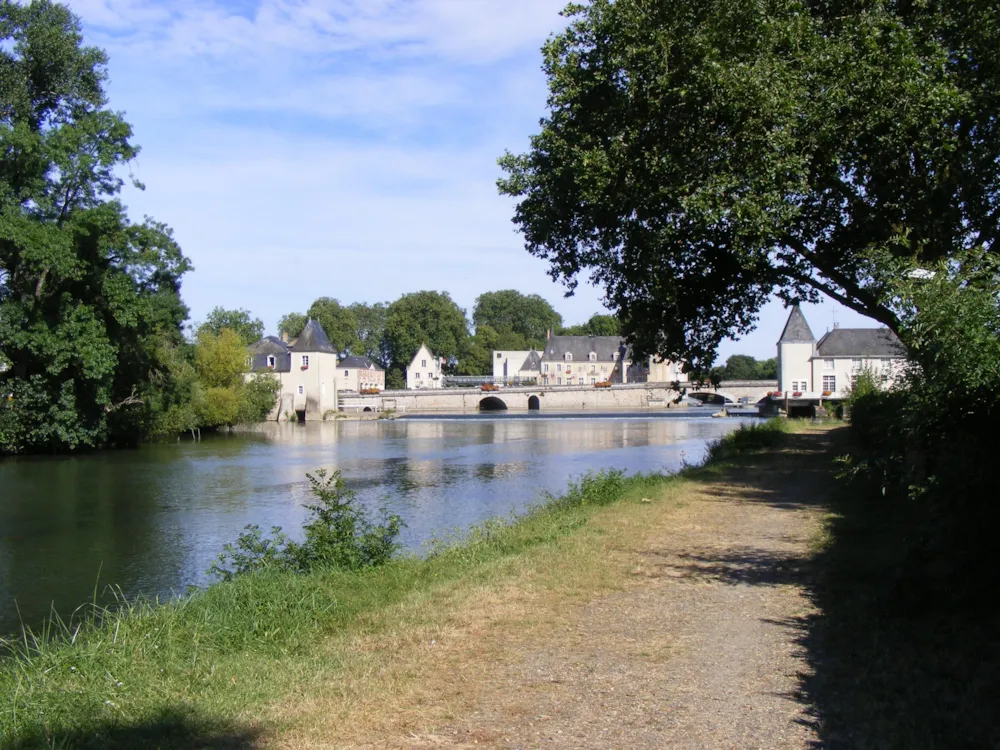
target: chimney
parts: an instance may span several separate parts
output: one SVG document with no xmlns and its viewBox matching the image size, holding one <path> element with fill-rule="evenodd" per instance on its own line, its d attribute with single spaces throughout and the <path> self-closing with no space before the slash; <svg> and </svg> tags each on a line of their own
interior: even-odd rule
<svg viewBox="0 0 1000 750">
<path fill-rule="evenodd" d="M 840 329 L 839 328 L 839 322 L 834 322 L 833 325 L 834 330 Z"/>
<path fill-rule="evenodd" d="M 287 331 L 282 330 L 280 336 L 281 340 L 284 344 L 288 342 L 288 335 Z"/>
<path fill-rule="evenodd" d="M 547 331 L 547 340 L 551 339 L 553 334 L 552 328 L 548 328 Z"/>
</svg>

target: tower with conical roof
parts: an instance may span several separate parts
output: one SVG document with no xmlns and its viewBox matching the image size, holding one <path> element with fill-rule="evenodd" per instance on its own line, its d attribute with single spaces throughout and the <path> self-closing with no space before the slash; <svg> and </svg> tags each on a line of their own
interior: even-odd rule
<svg viewBox="0 0 1000 750">
<path fill-rule="evenodd" d="M 816 340 L 805 318 L 798 305 L 793 305 L 781 336 L 777 344 L 779 390 L 783 392 L 808 392 L 813 390 L 811 380 L 812 371 L 811 360 L 815 353 Z"/>
</svg>

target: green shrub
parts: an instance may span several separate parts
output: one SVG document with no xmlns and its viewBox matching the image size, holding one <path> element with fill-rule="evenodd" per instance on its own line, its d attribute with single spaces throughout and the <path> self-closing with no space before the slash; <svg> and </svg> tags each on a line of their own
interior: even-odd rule
<svg viewBox="0 0 1000 750">
<path fill-rule="evenodd" d="M 779 447 L 784 444 L 787 437 L 787 421 L 781 418 L 775 418 L 765 422 L 743 423 L 739 428 L 708 444 L 706 462 L 727 461 L 751 453 Z"/>
<path fill-rule="evenodd" d="M 234 544 L 227 544 L 218 560 L 208 572 L 224 581 L 237 576 L 271 570 L 279 570 L 306 573 L 319 569 L 335 568 L 353 570 L 382 565 L 390 560 L 399 549 L 398 538 L 404 523 L 400 517 L 383 511 L 380 524 L 373 522 L 365 511 L 356 504 L 354 493 L 346 488 L 339 471 L 329 475 L 322 469 L 314 475 L 308 475 L 312 493 L 319 502 L 307 506 L 311 519 L 304 525 L 304 539 L 302 543 L 291 542 L 280 527 L 273 527 L 269 538 L 265 536 L 257 524 L 247 525 Z"/>
</svg>

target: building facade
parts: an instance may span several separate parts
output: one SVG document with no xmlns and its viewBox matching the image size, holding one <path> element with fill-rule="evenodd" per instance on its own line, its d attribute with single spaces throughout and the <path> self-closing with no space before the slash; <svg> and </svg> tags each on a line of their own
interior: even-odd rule
<svg viewBox="0 0 1000 750">
<path fill-rule="evenodd" d="M 842 328 L 835 326 L 817 341 L 799 307 L 795 306 L 791 310 L 777 347 L 778 360 L 779 390 L 788 394 L 799 393 L 812 396 L 833 395 L 841 396 L 849 392 L 856 376 L 863 370 L 869 370 L 887 386 L 901 373 L 906 353 L 900 340 L 888 328 Z"/>
<path fill-rule="evenodd" d="M 422 344 L 406 370 L 406 389 L 414 389 L 443 388 L 442 365 L 441 360 L 430 351 L 426 344 Z"/>
<path fill-rule="evenodd" d="M 541 373 L 541 354 L 535 350 L 513 351 L 500 350 L 492 352 L 493 364 L 493 377 L 495 382 L 511 382 L 517 380 L 521 382 L 534 379 L 540 383 L 539 377 Z"/>
<path fill-rule="evenodd" d="M 385 390 L 385 370 L 366 357 L 352 355 L 339 360 L 337 367 L 337 386 L 338 392 L 350 391 L 355 392 L 374 389 Z"/>
<path fill-rule="evenodd" d="M 628 381 L 628 371 L 627 349 L 622 339 L 616 336 L 558 336 L 550 335 L 540 359 L 542 385 L 583 385 L 604 382 L 622 383 Z"/>
<path fill-rule="evenodd" d="M 310 319 L 299 337 L 291 342 L 272 336 L 264 338 L 248 347 L 250 370 L 247 379 L 262 373 L 272 373 L 281 384 L 277 403 L 268 418 L 273 419 L 290 419 L 293 413 L 300 420 L 321 420 L 328 412 L 337 410 L 337 354 L 322 327 L 317 321 Z"/>
</svg>

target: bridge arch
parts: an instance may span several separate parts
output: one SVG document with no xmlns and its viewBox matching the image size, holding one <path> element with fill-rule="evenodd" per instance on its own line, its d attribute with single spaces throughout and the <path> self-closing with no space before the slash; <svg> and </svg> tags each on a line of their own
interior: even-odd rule
<svg viewBox="0 0 1000 750">
<path fill-rule="evenodd" d="M 528 399 L 528 410 L 540 410 L 540 398 L 536 395 L 531 395 Z"/>
<path fill-rule="evenodd" d="M 740 401 L 735 395 L 722 391 L 695 391 L 688 394 L 689 398 L 696 399 L 705 404 L 722 405 L 736 404 Z"/>
<path fill-rule="evenodd" d="M 494 396 L 489 396 L 480 400 L 479 405 L 480 411 L 506 411 L 508 407 L 506 403 L 501 398 Z"/>
</svg>

